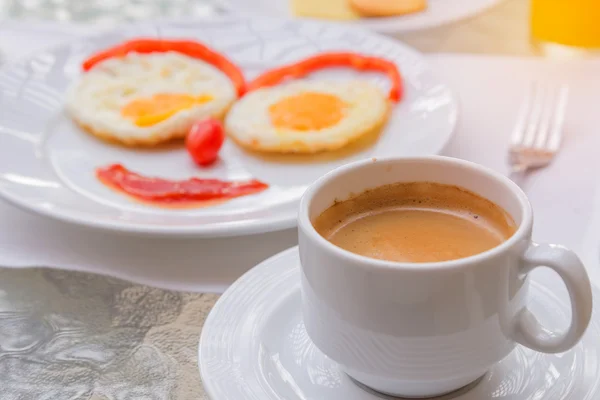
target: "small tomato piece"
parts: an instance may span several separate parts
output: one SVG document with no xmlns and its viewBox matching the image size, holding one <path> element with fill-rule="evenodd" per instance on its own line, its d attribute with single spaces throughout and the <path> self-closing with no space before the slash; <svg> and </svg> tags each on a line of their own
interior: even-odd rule
<svg viewBox="0 0 600 400">
<path fill-rule="evenodd" d="M 186 147 L 188 152 L 195 163 L 201 166 L 207 166 L 216 161 L 220 149 L 225 139 L 224 129 L 220 121 L 212 118 L 206 120 L 200 121 L 193 124 L 186 138 Z"/>
</svg>

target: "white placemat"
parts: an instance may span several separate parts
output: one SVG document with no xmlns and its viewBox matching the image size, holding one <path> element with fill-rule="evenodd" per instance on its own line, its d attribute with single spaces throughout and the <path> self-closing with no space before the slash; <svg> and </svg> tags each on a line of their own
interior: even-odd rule
<svg viewBox="0 0 600 400">
<path fill-rule="evenodd" d="M 600 185 L 600 158 L 598 154 L 600 147 L 600 113 L 598 109 L 598 94 L 600 90 L 600 60 L 552 61 L 537 59 L 498 57 L 437 55 L 431 57 L 439 72 L 456 91 L 460 101 L 461 113 L 457 133 L 445 151 L 446 155 L 464 158 L 488 166 L 504 173 L 508 173 L 506 158 L 510 138 L 519 106 L 525 91 L 533 80 L 566 83 L 570 86 L 570 96 L 565 125 L 564 140 L 559 154 L 550 166 L 530 175 L 522 185 L 534 207 L 534 240 L 564 244 L 577 252 L 587 264 L 592 277 L 598 274 L 600 239 L 600 201 L 598 197 Z"/>
<path fill-rule="evenodd" d="M 596 156 L 600 143 L 598 97 L 600 90 L 600 60 L 553 63 L 542 60 L 476 56 L 432 55 L 431 59 L 438 71 L 455 89 L 461 101 L 461 118 L 456 136 L 443 153 L 474 161 L 507 173 L 505 161 L 508 142 L 520 102 L 528 84 L 532 79 L 566 82 L 571 86 L 571 99 L 566 120 L 566 136 L 560 155 L 551 166 L 530 176 L 523 186 L 533 202 L 536 217 L 534 237 L 539 241 L 561 243 L 574 249 L 586 262 L 593 280 L 598 275 L 600 232 L 600 202 L 598 198 L 600 156 Z M 31 215 L 0 202 L 0 266 L 11 267 L 47 266 L 102 273 L 153 285 L 183 290 L 206 291 L 220 291 L 257 262 L 296 243 L 295 230 L 230 239 L 193 240 L 152 239 L 110 235 L 92 231 Z M 0 47 L 10 59 L 76 37 L 80 32 L 73 34 L 68 30 L 53 34 L 48 26 L 39 31 L 0 24 Z"/>
</svg>

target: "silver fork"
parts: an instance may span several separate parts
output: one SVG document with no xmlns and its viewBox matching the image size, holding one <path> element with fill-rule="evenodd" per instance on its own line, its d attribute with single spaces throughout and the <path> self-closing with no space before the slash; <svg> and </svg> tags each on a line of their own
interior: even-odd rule
<svg viewBox="0 0 600 400">
<path fill-rule="evenodd" d="M 569 87 L 565 84 L 551 86 L 533 82 L 523 101 L 513 133 L 510 146 L 509 157 L 512 173 L 519 173 L 543 167 L 550 163 L 558 151 L 562 140 L 563 132 L 563 125 L 568 102 Z"/>
</svg>

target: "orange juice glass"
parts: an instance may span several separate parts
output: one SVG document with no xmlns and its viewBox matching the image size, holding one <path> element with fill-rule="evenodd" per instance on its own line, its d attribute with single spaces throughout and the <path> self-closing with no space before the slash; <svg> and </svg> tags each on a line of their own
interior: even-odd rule
<svg viewBox="0 0 600 400">
<path fill-rule="evenodd" d="M 537 43 L 548 43 L 576 48 L 600 50 L 600 0 L 531 0 L 531 32 L 533 40 Z"/>
</svg>

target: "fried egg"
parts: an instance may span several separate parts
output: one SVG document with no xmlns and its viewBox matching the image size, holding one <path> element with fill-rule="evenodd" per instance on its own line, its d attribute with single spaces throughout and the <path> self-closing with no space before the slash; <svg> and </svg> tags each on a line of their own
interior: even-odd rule
<svg viewBox="0 0 600 400">
<path fill-rule="evenodd" d="M 225 128 L 229 136 L 240 145 L 253 151 L 292 153 L 313 153 L 328 150 L 336 150 L 382 127 L 387 120 L 390 107 L 387 97 L 379 88 L 367 82 L 359 81 L 318 81 L 298 80 L 287 84 L 255 90 L 247 94 L 232 106 L 225 120 Z"/>
<path fill-rule="evenodd" d="M 81 79 L 68 90 L 66 107 L 73 120 L 85 130 L 101 138 L 130 146 L 141 145 L 152 146 L 172 139 L 185 137 L 192 124 L 197 121 L 210 117 L 222 118 L 237 97 L 235 87 L 226 75 L 212 65 L 176 52 L 146 54 L 130 53 L 124 57 L 108 59 L 84 74 Z"/>
</svg>

